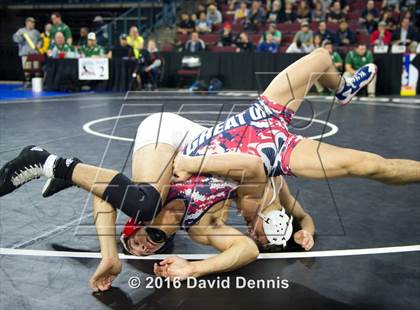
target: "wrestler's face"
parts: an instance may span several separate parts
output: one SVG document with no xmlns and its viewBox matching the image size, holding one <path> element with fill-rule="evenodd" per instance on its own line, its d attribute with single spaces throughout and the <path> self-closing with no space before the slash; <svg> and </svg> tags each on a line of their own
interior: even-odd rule
<svg viewBox="0 0 420 310">
<path fill-rule="evenodd" d="M 269 243 L 269 242 L 264 232 L 262 219 L 257 215 L 253 219 L 253 220 L 247 223 L 249 236 L 252 238 L 259 247 L 263 247 Z"/>
<path fill-rule="evenodd" d="M 161 243 L 156 243 L 151 240 L 148 236 L 145 230 L 145 227 L 140 227 L 134 235 L 130 236 L 127 240 L 127 246 L 131 253 L 137 256 L 145 256 L 153 254 L 161 248 L 163 244 Z"/>
</svg>

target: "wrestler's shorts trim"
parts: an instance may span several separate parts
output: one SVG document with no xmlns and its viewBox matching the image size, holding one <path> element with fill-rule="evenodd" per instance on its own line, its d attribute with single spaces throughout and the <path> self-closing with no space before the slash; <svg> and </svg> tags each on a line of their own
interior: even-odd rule
<svg viewBox="0 0 420 310">
<path fill-rule="evenodd" d="M 303 138 L 303 136 L 297 135 L 290 133 L 286 125 L 284 127 L 288 134 L 287 138 L 284 142 L 284 144 L 277 156 L 277 160 L 279 160 L 280 168 L 283 175 L 291 176 L 293 174 L 290 168 L 290 161 L 291 155 L 293 150 L 296 146 Z M 281 118 L 287 123 L 285 124 L 290 124 L 296 112 L 292 110 L 283 105 L 276 103 L 264 96 L 260 96 L 258 100 L 261 104 L 265 104 L 269 109 L 276 113 L 277 118 Z"/>
<path fill-rule="evenodd" d="M 299 135 L 290 134 L 283 147 L 280 151 L 278 156 L 280 157 L 281 171 L 282 169 L 283 174 L 289 176 L 293 176 L 293 174 L 290 167 L 290 161 L 291 155 L 294 149 L 300 141 L 302 141 L 304 137 Z"/>
<path fill-rule="evenodd" d="M 275 102 L 269 99 L 265 96 L 259 96 L 258 101 L 262 104 L 264 104 L 278 116 L 276 117 L 280 117 L 285 120 L 287 124 L 290 124 L 296 112 L 292 110 L 281 104 Z"/>
</svg>

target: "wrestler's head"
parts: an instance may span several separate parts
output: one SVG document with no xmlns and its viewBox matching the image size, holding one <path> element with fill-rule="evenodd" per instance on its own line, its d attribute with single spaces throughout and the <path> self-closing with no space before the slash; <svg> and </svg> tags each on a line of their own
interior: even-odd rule
<svg viewBox="0 0 420 310">
<path fill-rule="evenodd" d="M 153 223 L 147 222 L 138 223 L 135 219 L 129 219 L 125 225 L 120 238 L 122 244 L 126 252 L 133 255 L 140 256 L 147 256 L 147 255 L 164 253 L 168 252 L 173 246 L 173 241 L 175 234 L 184 215 L 184 205 L 182 202 L 174 201 L 173 202 L 166 204 L 164 208 L 157 214 L 153 220 Z"/>
<path fill-rule="evenodd" d="M 137 226 L 131 233 L 127 233 L 127 229 L 128 223 L 125 228 L 123 233 L 121 237 L 121 241 L 124 247 L 127 252 L 133 255 L 140 256 L 145 256 L 158 253 L 164 247 L 166 242 L 167 242 L 166 237 L 161 240 L 157 240 L 155 237 L 156 233 L 150 231 L 154 228 L 149 228 L 146 226 Z"/>
<path fill-rule="evenodd" d="M 271 251 L 277 252 L 283 250 L 287 245 L 293 233 L 293 217 L 288 215 L 278 202 L 274 202 L 256 214 L 248 224 L 248 231 L 249 235 L 256 243 L 260 250 L 264 252 Z"/>
</svg>

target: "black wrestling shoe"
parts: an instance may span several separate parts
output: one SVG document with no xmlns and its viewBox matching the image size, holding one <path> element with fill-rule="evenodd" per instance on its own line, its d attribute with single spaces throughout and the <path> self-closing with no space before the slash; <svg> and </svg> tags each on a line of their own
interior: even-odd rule
<svg viewBox="0 0 420 310">
<path fill-rule="evenodd" d="M 49 197 L 61 191 L 71 187 L 74 186 L 72 182 L 63 179 L 49 178 L 46 182 L 43 188 L 42 192 L 42 196 L 45 198 Z"/>
<path fill-rule="evenodd" d="M 47 151 L 37 146 L 32 145 L 24 148 L 18 156 L 4 165 L 0 171 L 0 197 L 12 192 L 24 184 L 34 179 L 40 178 L 41 176 L 45 175 L 44 166 L 48 158 L 51 154 Z"/>
</svg>

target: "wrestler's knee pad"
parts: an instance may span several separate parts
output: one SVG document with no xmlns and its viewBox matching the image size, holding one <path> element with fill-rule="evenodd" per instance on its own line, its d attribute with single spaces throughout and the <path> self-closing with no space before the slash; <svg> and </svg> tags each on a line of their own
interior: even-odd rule
<svg viewBox="0 0 420 310">
<path fill-rule="evenodd" d="M 162 205 L 160 193 L 149 183 L 144 183 L 134 184 L 129 178 L 122 174 L 117 174 L 111 181 L 104 192 L 102 198 L 109 203 L 116 209 L 120 209 L 125 214 L 140 221 L 150 221 L 160 210 Z"/>
</svg>

